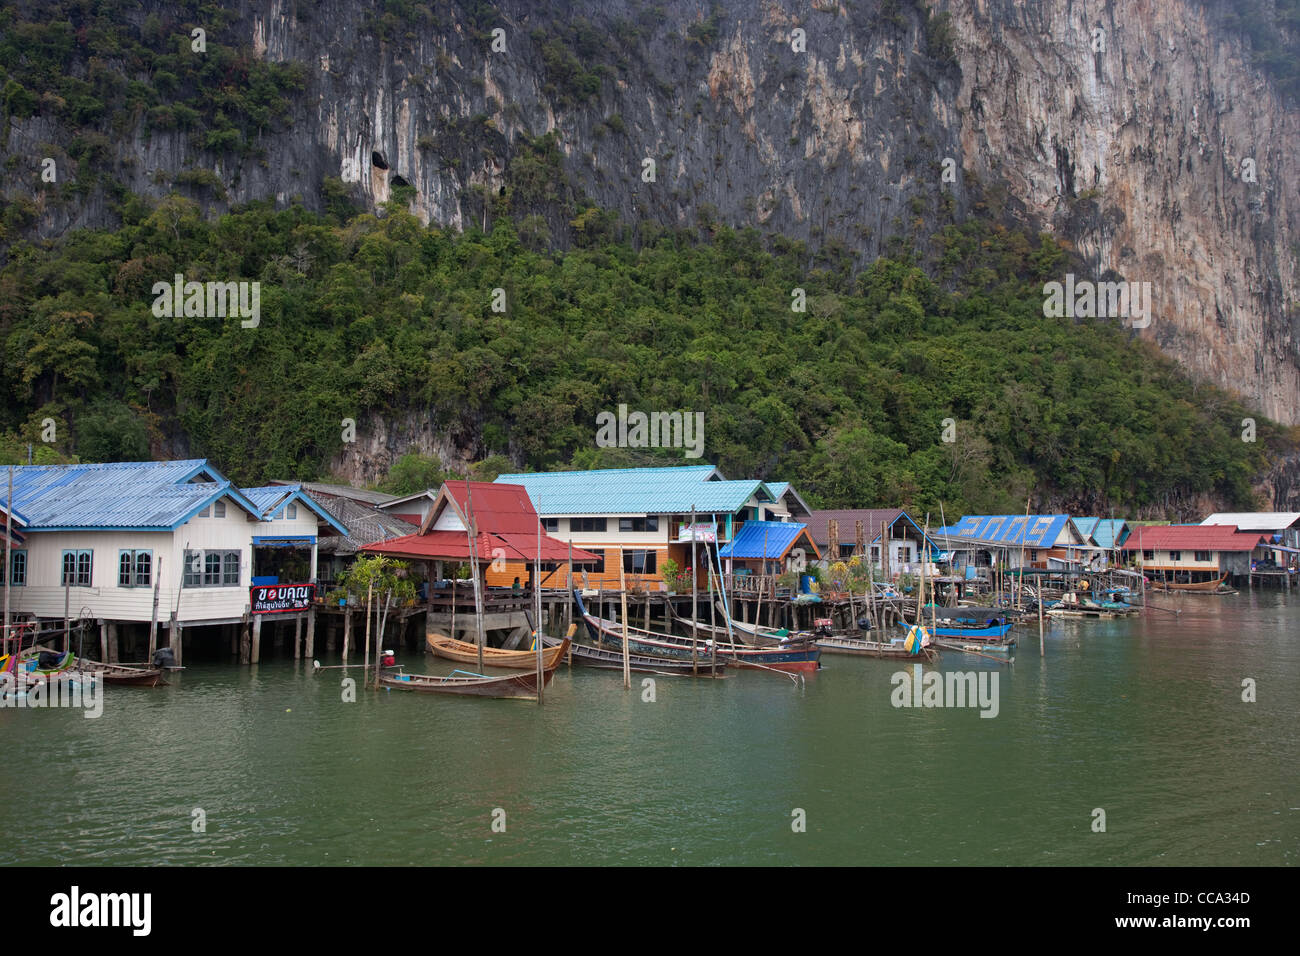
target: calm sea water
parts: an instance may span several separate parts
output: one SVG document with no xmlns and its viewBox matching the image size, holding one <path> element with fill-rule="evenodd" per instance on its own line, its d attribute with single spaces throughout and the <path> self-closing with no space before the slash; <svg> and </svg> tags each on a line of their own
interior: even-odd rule
<svg viewBox="0 0 1300 956">
<path fill-rule="evenodd" d="M 77 710 L 0 711 L 6 753 L 0 804 L 21 811 L 32 839 L 0 841 L 0 864 L 305 864 L 309 865 L 540 864 L 1148 864 L 1295 865 L 1300 851 L 1300 595 L 1275 592 L 1155 598 L 1182 611 L 1126 621 L 1051 622 L 1041 658 L 1035 628 L 1020 631 L 1021 646 L 1011 667 L 948 654 L 936 669 L 999 672 L 999 715 L 982 719 L 977 709 L 895 708 L 890 700 L 899 663 L 826 655 L 824 669 L 797 686 L 782 676 L 749 671 L 718 681 L 657 678 L 654 702 L 644 702 L 640 674 L 625 692 L 618 672 L 560 669 L 543 705 L 358 690 L 356 703 L 343 703 L 338 670 L 317 674 L 291 661 L 265 661 L 258 667 L 195 663 L 164 689 L 107 688 L 103 717 L 88 721 Z M 406 652 L 409 669 L 451 670 Z M 1242 702 L 1245 678 L 1257 681 L 1257 702 Z M 1104 809 L 1106 832 L 1092 832 L 1096 808 Z M 203 810 L 207 832 L 193 832 L 194 810 Z M 802 809 L 807 829 L 796 833 L 794 811 Z M 492 829 L 497 810 L 504 812 L 505 832 Z"/>
</svg>

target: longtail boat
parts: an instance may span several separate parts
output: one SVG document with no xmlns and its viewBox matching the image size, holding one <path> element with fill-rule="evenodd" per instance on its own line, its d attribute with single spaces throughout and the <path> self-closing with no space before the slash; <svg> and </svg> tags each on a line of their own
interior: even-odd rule
<svg viewBox="0 0 1300 956">
<path fill-rule="evenodd" d="M 97 675 L 99 679 L 108 684 L 155 687 L 161 684 L 165 686 L 168 682 L 163 677 L 162 668 L 141 664 L 113 664 L 79 659 L 74 669 L 88 676 Z"/>
<path fill-rule="evenodd" d="M 538 675 L 536 670 L 496 677 L 457 671 L 449 675 L 399 674 L 384 674 L 379 677 L 380 685 L 389 689 L 479 697 L 534 700 L 538 697 Z M 561 658 L 571 642 L 566 638 L 561 641 L 555 661 L 544 668 L 541 687 L 549 684 Z"/>
<path fill-rule="evenodd" d="M 741 622 L 734 619 L 730 621 L 732 633 L 738 632 L 753 640 L 756 645 L 763 646 L 779 645 L 789 639 L 791 632 L 785 628 L 774 628 Z M 726 623 L 727 617 L 725 610 L 719 602 L 718 607 L 724 623 L 716 625 L 693 621 L 678 614 L 669 602 L 669 609 L 674 620 L 684 628 L 697 636 L 706 639 L 710 637 L 726 640 L 730 637 Z"/>
<path fill-rule="evenodd" d="M 737 666 L 786 671 L 814 671 L 819 668 L 820 649 L 806 638 L 777 647 L 751 647 L 747 645 L 716 642 L 704 642 L 629 626 L 627 630 L 628 643 L 644 656 L 690 659 L 693 647 L 699 660 L 710 657 L 716 645 L 718 658 L 733 661 Z M 594 640 L 622 647 L 624 627 L 613 621 L 597 617 L 587 611 L 579 593 L 575 591 L 574 598 Z"/>
<path fill-rule="evenodd" d="M 816 646 L 825 652 L 893 659 L 922 660 L 932 663 L 937 662 L 940 655 L 934 646 L 927 644 L 914 651 L 906 648 L 904 640 L 874 641 L 840 635 L 831 635 L 817 638 Z"/>
<path fill-rule="evenodd" d="M 433 632 L 427 635 L 426 644 L 431 651 L 438 656 L 461 663 L 478 664 L 478 645 Z M 523 650 L 508 650 L 484 645 L 483 650 L 483 667 L 522 670 L 530 669 L 535 671 L 537 666 L 537 654 L 535 648 Z M 551 668 L 559 659 L 558 650 L 552 648 L 543 650 L 543 668 Z"/>
<path fill-rule="evenodd" d="M 1154 579 L 1151 586 L 1156 590 L 1200 592 L 1213 593 L 1218 591 L 1228 577 L 1229 573 L 1225 572 L 1217 578 L 1200 582 L 1185 582 Z"/>
<path fill-rule="evenodd" d="M 707 677 L 711 676 L 711 661 L 703 648 L 696 664 L 688 660 L 629 654 L 629 670 L 633 672 Z M 574 642 L 570 646 L 568 653 L 577 664 L 603 669 L 621 670 L 623 665 L 622 650 Z M 720 674 L 727 668 L 728 661 L 720 658 L 712 669 Z M 548 647 L 558 646 L 560 639 L 547 637 L 543 640 Z"/>
</svg>

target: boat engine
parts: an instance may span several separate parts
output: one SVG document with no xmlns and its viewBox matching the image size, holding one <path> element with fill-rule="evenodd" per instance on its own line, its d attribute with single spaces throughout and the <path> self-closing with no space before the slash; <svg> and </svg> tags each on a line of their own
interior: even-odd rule
<svg viewBox="0 0 1300 956">
<path fill-rule="evenodd" d="M 174 651 L 169 647 L 160 647 L 155 650 L 152 660 L 152 666 L 162 668 L 176 667 Z"/>
<path fill-rule="evenodd" d="M 864 632 L 871 630 L 872 625 L 869 616 L 863 615 L 857 619 L 857 625 L 859 630 Z"/>
</svg>

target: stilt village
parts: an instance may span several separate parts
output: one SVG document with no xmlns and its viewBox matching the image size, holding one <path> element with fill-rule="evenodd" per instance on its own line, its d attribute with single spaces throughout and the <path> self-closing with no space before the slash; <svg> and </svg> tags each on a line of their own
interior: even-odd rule
<svg viewBox="0 0 1300 956">
<path fill-rule="evenodd" d="M 1044 633 L 1058 621 L 1178 613 L 1182 600 L 1208 600 L 1243 588 L 1293 588 L 1300 554 L 1300 513 L 1222 513 L 1188 525 L 1062 514 L 923 515 L 896 508 L 811 510 L 792 482 L 728 477 L 712 465 L 500 475 L 494 482 L 455 480 L 401 498 L 347 486 L 287 480 L 240 489 L 206 460 L 13 466 L 0 473 L 0 517 L 4 531 L 4 643 L 0 656 L 11 694 L 36 682 L 98 674 L 105 683 L 157 686 L 193 658 L 257 664 L 269 657 L 364 669 L 368 685 L 381 689 L 539 700 L 557 668 L 581 666 L 621 671 L 718 679 L 751 670 L 799 681 L 843 654 L 937 663 L 943 655 L 1011 664 L 1020 640 L 1041 654 Z"/>
</svg>

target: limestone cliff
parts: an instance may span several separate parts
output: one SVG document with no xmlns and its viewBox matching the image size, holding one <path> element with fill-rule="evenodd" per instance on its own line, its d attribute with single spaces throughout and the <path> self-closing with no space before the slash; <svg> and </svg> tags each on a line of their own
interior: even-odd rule
<svg viewBox="0 0 1300 956">
<path fill-rule="evenodd" d="M 375 207 L 399 187 L 423 220 L 456 228 L 526 211 L 543 240 L 565 245 L 574 228 L 562 193 L 570 186 L 628 221 L 684 227 L 710 217 L 822 245 L 833 241 L 866 263 L 896 237 L 921 238 L 952 217 L 997 214 L 1069 239 L 1090 277 L 1152 282 L 1155 313 L 1147 334 L 1198 377 L 1236 389 L 1276 420 L 1300 423 L 1300 315 L 1295 308 L 1300 237 L 1300 120 L 1295 107 L 1253 63 L 1250 42 L 1201 0 L 938 0 L 930 10 L 911 0 L 734 0 L 708 7 L 699 0 L 666 0 L 652 5 L 603 0 L 422 3 L 415 0 L 241 0 L 213 31 L 213 40 L 247 47 L 255 57 L 307 67 L 288 122 L 259 132 L 259 152 L 240 156 L 196 144 L 192 134 L 138 124 L 116 136 L 101 164 L 132 191 L 157 196 L 172 190 L 185 170 L 210 209 L 262 197 L 320 206 L 324 180 L 338 176 L 357 200 Z M 33 163 L 73 134 L 42 115 L 10 123 L 5 152 Z M 112 220 L 101 188 L 70 204 L 44 204 L 35 230 L 45 234 Z M 206 21 L 202 6 L 146 1 L 123 15 L 183 36 Z M 565 183 L 514 168 L 525 144 L 548 132 L 557 133 Z"/>
</svg>

